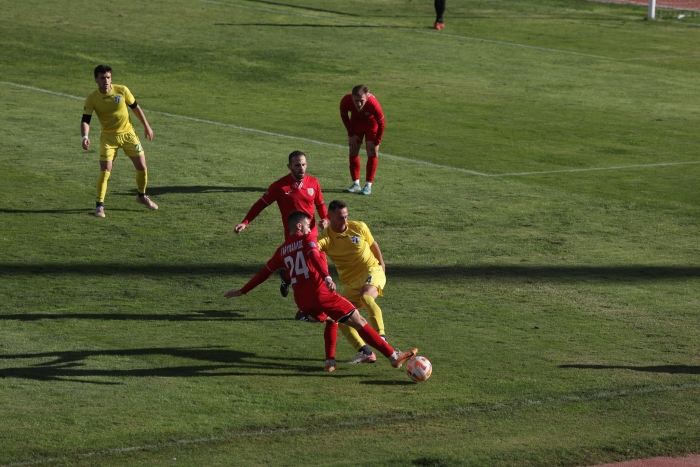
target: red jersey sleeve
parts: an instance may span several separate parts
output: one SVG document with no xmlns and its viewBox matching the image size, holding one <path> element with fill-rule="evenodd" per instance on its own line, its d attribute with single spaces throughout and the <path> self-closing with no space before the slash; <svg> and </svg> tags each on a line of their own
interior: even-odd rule
<svg viewBox="0 0 700 467">
<path fill-rule="evenodd" d="M 314 203 L 318 212 L 320 219 L 327 219 L 328 213 L 327 209 L 325 205 L 321 188 L 320 184 L 317 180 L 316 186 Z"/>
<path fill-rule="evenodd" d="M 276 201 L 276 196 L 277 192 L 276 188 L 277 182 L 274 182 L 263 195 L 250 209 L 242 222 L 247 225 L 251 222 L 268 206 Z"/>
<path fill-rule="evenodd" d="M 241 290 L 242 294 L 246 294 L 265 281 L 272 276 L 275 271 L 279 270 L 282 266 L 278 249 L 275 254 L 260 271 L 243 286 Z"/>
<path fill-rule="evenodd" d="M 348 136 L 352 136 L 354 133 L 351 121 L 349 114 L 351 115 L 353 110 L 355 107 L 352 98 L 352 94 L 348 94 L 342 98 L 340 102 L 340 115 L 344 125 L 348 133 Z"/>
<path fill-rule="evenodd" d="M 379 103 L 376 97 L 372 96 L 372 98 L 369 102 L 372 104 L 372 108 L 371 112 L 376 121 L 378 125 L 377 136 L 376 144 L 379 145 L 381 141 L 385 128 L 386 124 L 383 112 Z"/>
<path fill-rule="evenodd" d="M 323 278 L 330 276 L 327 266 L 327 263 L 321 259 L 321 255 L 318 248 L 318 243 L 316 239 L 317 238 L 313 238 L 305 245 L 306 249 L 305 255 L 312 268 L 320 274 L 322 279 Z"/>
</svg>

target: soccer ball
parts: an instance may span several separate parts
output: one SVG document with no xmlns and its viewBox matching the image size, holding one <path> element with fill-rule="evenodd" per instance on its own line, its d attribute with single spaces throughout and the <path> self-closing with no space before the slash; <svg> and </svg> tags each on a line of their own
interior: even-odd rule
<svg viewBox="0 0 700 467">
<path fill-rule="evenodd" d="M 410 379 L 416 382 L 422 382 L 426 380 L 430 377 L 432 370 L 432 365 L 430 361 L 425 357 L 417 356 L 410 360 L 407 365 L 406 372 Z"/>
</svg>

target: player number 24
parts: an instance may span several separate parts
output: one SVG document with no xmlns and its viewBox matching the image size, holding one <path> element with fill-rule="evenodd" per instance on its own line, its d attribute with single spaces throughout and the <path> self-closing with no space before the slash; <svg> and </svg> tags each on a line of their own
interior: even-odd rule
<svg viewBox="0 0 700 467">
<path fill-rule="evenodd" d="M 310 278 L 309 277 L 309 270 L 307 265 L 302 251 L 301 250 L 296 253 L 296 261 L 291 256 L 287 256 L 283 259 L 287 267 L 290 272 L 291 280 L 291 284 L 295 284 L 297 282 L 295 277 L 303 274 L 306 279 Z"/>
</svg>

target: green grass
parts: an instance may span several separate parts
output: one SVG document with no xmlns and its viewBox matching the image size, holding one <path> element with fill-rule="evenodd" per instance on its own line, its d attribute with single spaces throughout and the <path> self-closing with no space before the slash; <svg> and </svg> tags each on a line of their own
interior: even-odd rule
<svg viewBox="0 0 700 467">
<path fill-rule="evenodd" d="M 686 21 L 644 21 L 645 8 L 580 1 L 449 1 L 444 32 L 432 33 L 432 1 L 374 0 L 267 2 L 245 0 L 99 3 L 79 1 L 0 1 L 0 435 L 0 465 L 161 466 L 182 465 L 571 466 L 642 457 L 697 452 L 700 386 L 698 188 L 700 29 Z M 271 206 L 239 236 L 231 230 L 268 185 L 286 173 L 286 155 L 297 147 L 308 153 L 310 172 L 321 180 L 327 202 L 340 196 L 350 204 L 350 217 L 367 222 L 385 254 L 388 282 L 382 305 L 390 341 L 401 349 L 416 345 L 434 364 L 433 378 L 418 386 L 384 362 L 324 374 L 321 328 L 293 321 L 293 301 L 279 297 L 277 281 L 269 281 L 244 298 L 226 301 L 223 293 L 248 281 L 283 239 L 278 210 Z M 105 220 L 91 216 L 98 165 L 96 144 L 88 153 L 80 149 L 79 127 L 82 99 L 95 89 L 91 71 L 100 61 L 114 66 L 114 83 L 128 85 L 149 117 L 156 139 L 145 144 L 149 168 L 149 193 L 162 209 L 150 213 L 135 203 L 134 169 L 120 152 L 110 179 Z M 349 196 L 344 130 L 337 114 L 339 99 L 359 82 L 368 83 L 386 111 L 388 125 L 374 191 L 371 197 Z M 338 359 L 351 359 L 354 349 L 339 341 Z"/>
</svg>

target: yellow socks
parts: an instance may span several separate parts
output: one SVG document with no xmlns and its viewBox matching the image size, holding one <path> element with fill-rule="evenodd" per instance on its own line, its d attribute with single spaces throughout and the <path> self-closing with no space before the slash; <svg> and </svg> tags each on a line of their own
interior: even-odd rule
<svg viewBox="0 0 700 467">
<path fill-rule="evenodd" d="M 143 194 L 145 194 L 146 190 L 147 182 L 148 181 L 147 170 L 141 171 L 136 170 L 136 181 L 137 185 L 138 193 Z"/>
<path fill-rule="evenodd" d="M 103 203 L 105 198 L 108 182 L 110 176 L 110 172 L 100 171 L 97 181 L 96 186 L 96 202 Z"/>
<path fill-rule="evenodd" d="M 370 320 L 370 324 L 373 329 L 380 335 L 384 335 L 385 333 L 383 320 L 381 308 L 377 305 L 375 301 L 371 296 L 367 295 L 363 295 L 361 300 L 368 312 Z"/>
<path fill-rule="evenodd" d="M 357 331 L 353 328 L 340 322 L 338 327 L 351 345 L 358 351 L 366 344 L 359 335 Z"/>
</svg>

